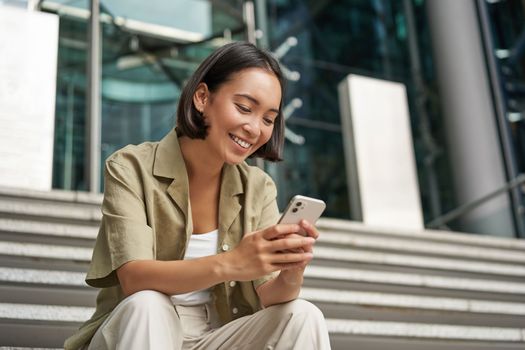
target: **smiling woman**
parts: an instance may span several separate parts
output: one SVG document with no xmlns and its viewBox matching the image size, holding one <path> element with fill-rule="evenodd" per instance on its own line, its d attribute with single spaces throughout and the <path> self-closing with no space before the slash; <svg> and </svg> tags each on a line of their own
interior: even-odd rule
<svg viewBox="0 0 525 350">
<path fill-rule="evenodd" d="M 210 125 L 206 123 L 206 112 L 203 106 L 206 102 L 206 98 L 214 98 L 222 87 L 222 98 L 228 98 L 221 103 L 233 103 L 241 114 L 252 114 L 255 106 L 267 123 L 271 120 L 274 125 L 269 142 L 265 143 L 260 149 L 255 149 L 252 156 L 258 156 L 273 161 L 280 160 L 284 141 L 284 120 L 281 115 L 282 103 L 282 95 L 285 85 L 285 80 L 278 64 L 271 55 L 249 44 L 240 42 L 223 46 L 216 51 L 203 62 L 190 79 L 183 90 L 177 112 L 177 131 L 179 136 L 183 135 L 193 139 L 204 139 L 207 134 L 207 130 Z"/>
<path fill-rule="evenodd" d="M 249 157 L 260 157 L 273 161 L 280 160 L 283 144 L 284 121 L 282 115 L 283 78 L 277 62 L 267 53 L 248 43 L 238 42 L 221 47 L 203 62 L 184 88 L 179 105 L 176 128 L 160 141 L 125 147 L 111 155 L 106 162 L 103 218 L 86 281 L 92 286 L 100 288 L 96 312 L 65 345 L 65 349 L 246 349 L 330 349 L 328 334 L 322 313 L 313 304 L 296 299 L 302 283 L 304 269 L 313 257 L 312 247 L 319 234 L 314 226 L 304 221 L 300 225 L 278 224 L 279 212 L 276 202 L 276 188 L 270 177 L 258 168 L 248 166 L 244 161 Z M 308 237 L 297 234 L 304 230 Z"/>
<path fill-rule="evenodd" d="M 181 147 L 184 154 L 186 149 L 198 152 L 207 156 L 207 165 L 217 164 L 221 168 L 222 163 L 235 164 L 239 163 L 268 142 L 272 135 L 275 120 L 279 114 L 279 107 L 281 99 L 281 90 L 279 82 L 274 74 L 260 68 L 248 68 L 233 75 L 231 80 L 224 84 L 214 92 L 210 91 L 205 83 L 200 83 L 194 95 L 193 102 L 206 126 L 207 136 L 202 142 L 198 139 L 181 138 Z M 196 148 L 203 147 L 202 151 Z"/>
</svg>

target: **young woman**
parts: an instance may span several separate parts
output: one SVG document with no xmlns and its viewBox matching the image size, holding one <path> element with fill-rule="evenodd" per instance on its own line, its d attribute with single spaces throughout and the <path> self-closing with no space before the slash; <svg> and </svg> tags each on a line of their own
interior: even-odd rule
<svg viewBox="0 0 525 350">
<path fill-rule="evenodd" d="M 319 234 L 308 221 L 297 225 L 277 225 L 279 215 L 274 182 L 262 171 L 243 162 L 249 157 L 260 157 L 273 161 L 280 160 L 284 139 L 284 120 L 281 112 L 284 80 L 278 64 L 269 54 L 248 43 L 237 42 L 220 47 L 202 63 L 183 90 L 177 113 L 177 127 L 160 141 L 125 147 L 108 158 L 105 168 L 105 189 L 102 207 L 103 217 L 86 280 L 89 285 L 100 288 L 95 314 L 65 344 L 65 349 L 252 349 L 330 349 L 328 334 L 322 312 L 310 303 L 297 299 L 303 280 L 304 267 L 313 259 L 312 247 Z M 302 227 L 309 237 L 298 234 Z"/>
</svg>

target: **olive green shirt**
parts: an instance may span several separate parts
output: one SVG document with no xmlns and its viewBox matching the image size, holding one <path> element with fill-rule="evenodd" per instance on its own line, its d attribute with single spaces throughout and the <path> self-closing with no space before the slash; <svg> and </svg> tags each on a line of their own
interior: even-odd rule
<svg viewBox="0 0 525 350">
<path fill-rule="evenodd" d="M 88 343 L 98 328 L 124 296 L 115 271 L 125 263 L 134 260 L 180 260 L 184 258 L 186 248 L 193 231 L 187 172 L 178 141 L 177 132 L 173 130 L 159 142 L 147 142 L 137 146 L 129 145 L 110 156 L 105 163 L 105 188 L 102 210 L 103 215 L 90 266 L 86 279 L 87 284 L 101 289 L 98 295 L 96 310 L 92 318 L 82 325 L 78 331 L 65 342 L 65 349 L 77 349 Z M 279 213 L 276 201 L 276 188 L 271 178 L 261 170 L 243 163 L 238 165 L 225 164 L 222 173 L 219 204 L 219 238 L 217 252 L 220 253 L 231 249 L 239 243 L 244 234 L 274 225 L 278 220 Z M 251 282 L 227 281 L 212 287 L 213 301 L 223 324 L 240 317 L 253 313 L 261 308 L 255 288 L 275 276 L 276 272 Z"/>
</svg>

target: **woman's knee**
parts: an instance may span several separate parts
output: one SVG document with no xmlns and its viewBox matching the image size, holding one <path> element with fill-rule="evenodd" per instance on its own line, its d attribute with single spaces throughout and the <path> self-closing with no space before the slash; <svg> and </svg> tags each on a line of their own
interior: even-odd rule
<svg viewBox="0 0 525 350">
<path fill-rule="evenodd" d="M 127 305 L 125 306 L 135 313 L 150 313 L 152 312 L 157 313 L 161 312 L 170 313 L 176 313 L 174 308 L 168 296 L 162 293 L 152 290 L 144 290 L 135 293 L 129 296 L 121 302 Z"/>
<path fill-rule="evenodd" d="M 150 344 L 143 346 L 144 342 L 156 341 L 166 344 L 182 344 L 182 339 L 180 335 L 180 322 L 169 297 L 161 293 L 150 290 L 146 290 L 132 294 L 120 302 L 102 325 L 93 338 L 90 348 L 105 348 L 112 349 L 116 348 L 116 344 L 121 344 L 121 348 L 127 349 L 148 348 L 152 349 L 159 348 L 169 348 L 165 346 L 159 347 L 155 347 Z M 174 347 L 175 350 L 181 347 Z"/>
<path fill-rule="evenodd" d="M 312 317 L 316 319 L 325 319 L 321 311 L 317 306 L 310 302 L 302 299 L 296 299 L 285 303 L 272 306 L 272 308 L 276 308 L 280 313 L 295 315 L 303 315 L 306 317 Z"/>
</svg>

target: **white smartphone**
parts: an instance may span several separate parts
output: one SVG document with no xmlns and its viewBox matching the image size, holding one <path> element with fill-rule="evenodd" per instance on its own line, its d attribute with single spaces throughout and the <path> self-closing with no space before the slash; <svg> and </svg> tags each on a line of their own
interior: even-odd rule
<svg viewBox="0 0 525 350">
<path fill-rule="evenodd" d="M 325 201 L 318 199 L 299 195 L 295 195 L 290 201 L 283 213 L 278 223 L 281 224 L 297 224 L 304 219 L 314 226 L 316 222 L 322 214 L 326 207 Z M 305 236 L 305 231 L 301 233 Z"/>
</svg>

